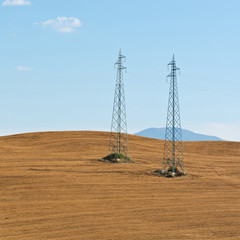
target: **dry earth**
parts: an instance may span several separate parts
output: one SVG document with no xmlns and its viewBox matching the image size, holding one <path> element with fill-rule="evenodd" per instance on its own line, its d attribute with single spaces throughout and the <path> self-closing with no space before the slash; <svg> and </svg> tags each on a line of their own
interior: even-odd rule
<svg viewBox="0 0 240 240">
<path fill-rule="evenodd" d="M 112 239 L 212 239 L 240 239 L 240 143 L 232 142 L 184 142 L 186 169 L 190 176 L 173 179 L 164 178 L 151 175 L 153 171 L 161 167 L 161 160 L 163 153 L 163 141 L 129 135 L 131 157 L 136 162 L 129 164 L 114 164 L 99 162 L 98 159 L 108 154 L 108 147 L 109 133 L 99 132 L 51 132 L 47 133 L 33 133 L 1 137 L 0 142 L 0 238 L 5 240 L 26 239 Z"/>
</svg>

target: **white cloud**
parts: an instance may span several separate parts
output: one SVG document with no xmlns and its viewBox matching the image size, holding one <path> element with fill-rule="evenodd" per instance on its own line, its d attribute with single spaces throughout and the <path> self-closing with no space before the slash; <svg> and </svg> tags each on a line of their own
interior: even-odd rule
<svg viewBox="0 0 240 240">
<path fill-rule="evenodd" d="M 53 28 L 59 32 L 65 33 L 69 33 L 73 32 L 76 28 L 81 27 L 82 23 L 81 22 L 78 18 L 70 17 L 66 17 L 62 16 L 64 17 L 58 17 L 55 19 L 50 19 L 44 22 L 42 22 L 42 25 L 46 27 L 48 26 Z"/>
<path fill-rule="evenodd" d="M 18 66 L 17 65 L 16 70 L 21 71 L 29 71 L 33 70 L 33 68 L 25 66 Z"/>
<path fill-rule="evenodd" d="M 25 0 L 5 0 L 2 4 L 2 6 L 17 6 L 30 5 L 32 4 L 31 1 Z"/>
</svg>

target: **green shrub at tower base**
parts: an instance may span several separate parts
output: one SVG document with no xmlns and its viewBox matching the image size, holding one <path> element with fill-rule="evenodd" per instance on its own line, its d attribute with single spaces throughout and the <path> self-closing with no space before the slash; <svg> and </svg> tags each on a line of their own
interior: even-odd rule
<svg viewBox="0 0 240 240">
<path fill-rule="evenodd" d="M 100 160 L 103 161 L 107 161 L 113 163 L 129 163 L 133 162 L 129 157 L 121 153 L 112 153 L 108 155 L 102 159 Z"/>
</svg>

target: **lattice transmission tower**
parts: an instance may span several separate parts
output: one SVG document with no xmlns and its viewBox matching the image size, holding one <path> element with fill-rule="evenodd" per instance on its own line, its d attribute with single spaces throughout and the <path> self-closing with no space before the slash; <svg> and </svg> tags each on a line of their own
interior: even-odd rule
<svg viewBox="0 0 240 240">
<path fill-rule="evenodd" d="M 175 172 L 176 168 L 181 169 L 185 173 L 184 164 L 184 159 L 182 139 L 182 133 L 180 117 L 180 112 L 178 95 L 177 82 L 177 73 L 180 69 L 176 65 L 174 54 L 172 60 L 167 66 L 171 66 L 171 73 L 167 76 L 170 80 L 169 100 L 168 105 L 167 121 L 166 125 L 165 140 L 164 150 L 163 163 L 163 169 L 166 170 L 171 169 L 172 172 Z"/>
<path fill-rule="evenodd" d="M 112 118 L 111 131 L 109 147 L 109 151 L 110 155 L 112 153 L 123 154 L 128 157 L 129 153 L 128 143 L 127 126 L 126 114 L 125 99 L 124 87 L 123 76 L 124 70 L 125 72 L 127 67 L 123 66 L 123 60 L 126 60 L 126 57 L 122 55 L 121 50 L 120 50 L 118 58 L 118 60 L 115 64 L 116 67 L 117 65 L 117 76 L 115 90 L 114 102 L 113 109 Z"/>
</svg>

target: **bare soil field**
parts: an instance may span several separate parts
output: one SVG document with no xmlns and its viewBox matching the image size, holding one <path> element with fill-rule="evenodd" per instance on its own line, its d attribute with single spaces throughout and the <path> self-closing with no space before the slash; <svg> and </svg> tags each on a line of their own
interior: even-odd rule
<svg viewBox="0 0 240 240">
<path fill-rule="evenodd" d="M 127 164 L 114 164 L 97 161 L 108 154 L 109 133 L 103 132 L 82 132 L 60 132 L 32 133 L 1 137 L 0 142 L 0 239 L 8 240 L 53 239 L 95 239 L 133 239 L 137 240 L 148 239 L 192 239 L 240 239 L 240 143 L 234 142 L 184 142 L 185 162 L 186 170 L 191 175 L 178 178 L 165 178 L 151 175 L 152 171 L 161 168 L 164 141 L 129 135 L 130 157 L 136 162 Z"/>
</svg>

